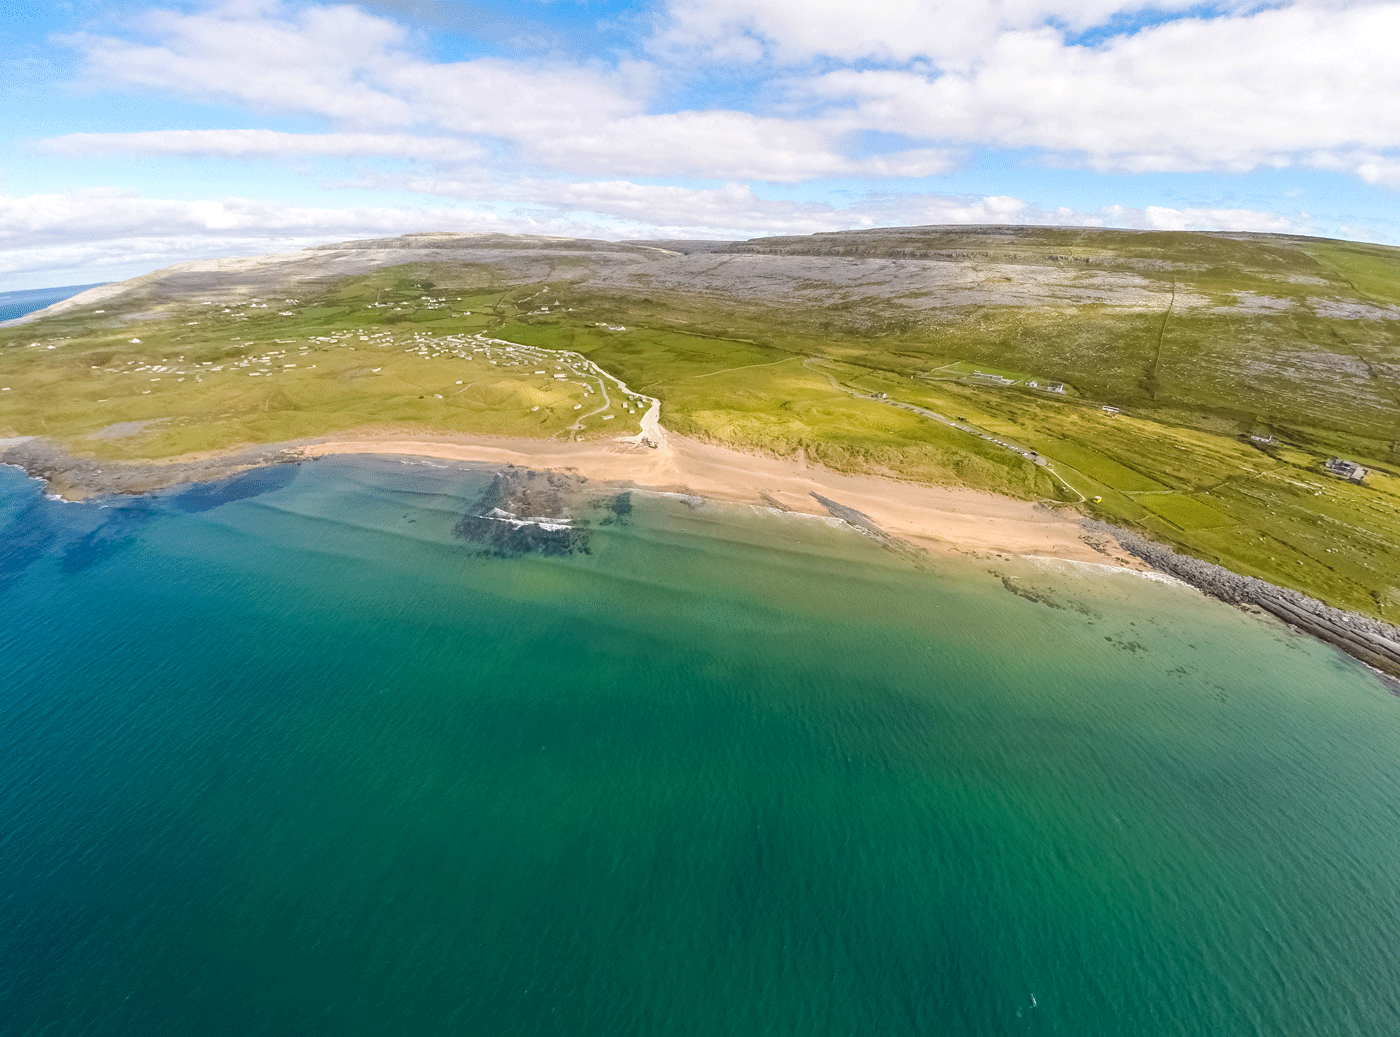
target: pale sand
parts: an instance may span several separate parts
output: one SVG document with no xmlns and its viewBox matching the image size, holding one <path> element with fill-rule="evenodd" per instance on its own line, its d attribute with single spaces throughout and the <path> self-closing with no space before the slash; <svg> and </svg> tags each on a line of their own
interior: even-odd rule
<svg viewBox="0 0 1400 1037">
<path fill-rule="evenodd" d="M 885 531 L 928 549 L 1039 555 L 1100 564 L 1109 559 L 1082 540 L 1083 531 L 1074 513 L 977 491 L 926 486 L 879 477 L 847 475 L 797 460 L 739 452 L 667 433 L 663 445 L 657 449 L 611 441 L 562 442 L 549 440 L 472 438 L 451 436 L 370 437 L 306 444 L 300 450 L 308 457 L 343 454 L 402 455 L 547 469 L 572 469 L 591 479 L 662 491 L 681 492 L 717 500 L 771 506 L 764 494 L 794 512 L 825 515 L 827 510 L 810 495 L 815 492 L 863 513 Z M 1110 560 L 1121 567 L 1142 570 L 1144 565 L 1114 547 Z"/>
</svg>

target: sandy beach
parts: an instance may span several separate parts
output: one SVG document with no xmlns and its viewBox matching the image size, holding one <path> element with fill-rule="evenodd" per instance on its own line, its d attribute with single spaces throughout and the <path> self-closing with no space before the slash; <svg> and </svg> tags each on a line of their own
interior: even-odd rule
<svg viewBox="0 0 1400 1037">
<path fill-rule="evenodd" d="M 0 461 L 18 466 L 46 481 L 50 492 L 72 501 L 112 493 L 145 493 L 176 484 L 224 478 L 255 467 L 325 456 L 362 454 L 429 458 L 478 464 L 574 471 L 594 481 L 818 515 L 831 513 L 813 494 L 860 513 L 885 533 L 934 551 L 998 552 L 1110 564 L 1141 571 L 1150 567 L 1121 549 L 1112 538 L 1088 533 L 1079 514 L 1067 507 L 1054 507 L 973 490 L 922 485 L 879 476 L 844 474 L 804 460 L 737 451 L 680 436 L 655 426 L 656 448 L 629 439 L 574 441 L 371 431 L 143 461 L 97 461 L 31 437 L 0 442 Z"/>
<path fill-rule="evenodd" d="M 616 441 L 564 442 L 549 440 L 471 438 L 447 436 L 367 436 L 304 444 L 298 448 L 303 457 L 351 454 L 399 455 L 546 469 L 573 469 L 590 479 L 667 492 L 681 492 L 717 500 L 781 508 L 800 513 L 828 514 L 814 492 L 863 513 L 883 530 L 927 549 L 1031 554 L 1144 569 L 1143 563 L 1112 547 L 1110 557 L 1085 543 L 1083 527 L 1073 512 L 971 490 L 926 486 L 873 476 L 848 475 L 795 459 L 744 453 L 667 433 L 658 449 Z"/>
</svg>

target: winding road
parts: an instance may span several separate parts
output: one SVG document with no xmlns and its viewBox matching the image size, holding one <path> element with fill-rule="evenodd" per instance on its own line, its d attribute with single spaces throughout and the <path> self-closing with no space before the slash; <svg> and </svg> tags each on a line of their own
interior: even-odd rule
<svg viewBox="0 0 1400 1037">
<path fill-rule="evenodd" d="M 884 404 L 901 409 L 977 437 L 996 446 L 1016 454 L 1042 468 L 1069 491 L 1077 496 L 1080 504 L 1088 499 L 1065 479 L 1048 459 L 1027 447 L 977 428 L 966 422 L 915 405 L 892 399 L 866 394 L 839 383 L 830 372 L 820 367 L 811 365 L 814 358 L 808 357 L 803 362 L 803 366 L 823 374 L 834 388 L 856 398 Z"/>
</svg>

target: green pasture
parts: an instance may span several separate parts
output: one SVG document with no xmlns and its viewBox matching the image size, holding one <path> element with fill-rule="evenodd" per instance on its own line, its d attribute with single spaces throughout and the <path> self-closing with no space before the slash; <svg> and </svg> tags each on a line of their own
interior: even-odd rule
<svg viewBox="0 0 1400 1037">
<path fill-rule="evenodd" d="M 1043 379 L 1029 373 L 999 367 L 989 364 L 958 361 L 929 371 L 926 376 L 935 379 L 949 378 L 954 379 L 998 378 L 1013 383 L 1023 383 L 1029 381 L 1037 381 L 1042 385 L 1048 385 L 1057 379 Z"/>
<path fill-rule="evenodd" d="M 1396 277 L 1396 264 L 1391 249 L 1359 243 L 1328 242 L 1310 246 L 1306 250 L 1322 267 L 1340 278 L 1364 296 L 1384 304 L 1400 304 L 1400 281 Z"/>
<path fill-rule="evenodd" d="M 0 402 L 0 436 L 46 435 L 94 456 L 164 457 L 237 445 L 277 442 L 361 429 L 418 429 L 469 434 L 559 435 L 602 401 L 533 368 L 493 366 L 482 357 L 424 356 L 404 351 L 419 344 L 482 330 L 513 310 L 499 292 L 445 289 L 420 272 L 391 270 L 339 285 L 311 303 L 268 300 L 268 307 L 182 306 L 161 319 L 117 327 L 119 320 L 65 319 L 0 340 Z M 584 419 L 582 435 L 635 433 L 637 417 L 615 406 L 612 420 Z M 141 431 L 116 438 L 92 437 L 110 426 L 149 422 Z M 242 369 L 233 364 L 276 352 L 276 360 Z M 128 372 L 133 365 L 172 367 L 174 372 Z"/>
<path fill-rule="evenodd" d="M 1232 524 L 1230 517 L 1220 510 L 1193 497 L 1176 493 L 1138 495 L 1137 502 L 1150 511 L 1183 529 L 1189 530 L 1224 527 Z"/>
</svg>

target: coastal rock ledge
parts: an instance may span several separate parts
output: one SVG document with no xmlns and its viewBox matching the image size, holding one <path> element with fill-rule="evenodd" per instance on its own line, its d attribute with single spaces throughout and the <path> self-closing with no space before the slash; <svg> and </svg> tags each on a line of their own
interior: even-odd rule
<svg viewBox="0 0 1400 1037">
<path fill-rule="evenodd" d="M 1378 619 L 1338 609 L 1296 591 L 1277 586 L 1256 578 L 1244 576 L 1214 564 L 1180 554 L 1132 531 L 1095 520 L 1084 521 L 1087 532 L 1110 535 L 1127 553 L 1215 598 L 1237 606 L 1250 606 L 1265 610 L 1281 620 L 1341 650 L 1388 677 L 1387 685 L 1400 694 L 1400 628 Z"/>
</svg>

